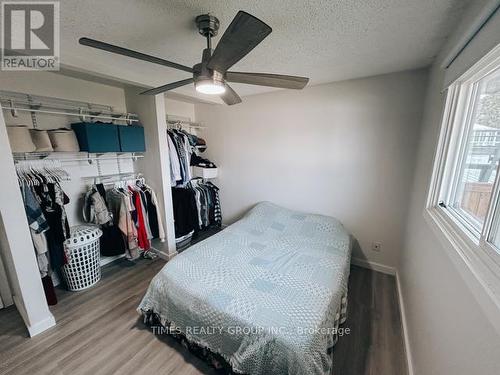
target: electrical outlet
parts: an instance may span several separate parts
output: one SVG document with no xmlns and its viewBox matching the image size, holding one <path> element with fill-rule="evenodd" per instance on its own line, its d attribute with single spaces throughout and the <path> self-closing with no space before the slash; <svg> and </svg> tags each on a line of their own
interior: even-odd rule
<svg viewBox="0 0 500 375">
<path fill-rule="evenodd" d="M 381 242 L 373 242 L 372 245 L 372 251 L 379 252 L 381 252 L 382 248 L 382 246 Z"/>
</svg>

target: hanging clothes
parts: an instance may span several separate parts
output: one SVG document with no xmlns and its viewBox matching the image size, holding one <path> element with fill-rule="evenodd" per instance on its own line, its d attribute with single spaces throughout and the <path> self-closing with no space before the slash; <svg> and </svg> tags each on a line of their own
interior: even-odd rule
<svg viewBox="0 0 500 375">
<path fill-rule="evenodd" d="M 195 230 L 199 229 L 198 216 L 198 210 L 195 198 L 195 190 L 188 188 L 172 188 L 172 197 L 174 221 L 175 235 L 176 239 L 184 237 L 193 234 Z"/>
<path fill-rule="evenodd" d="M 172 132 L 168 131 L 167 134 L 170 163 L 170 168 L 171 186 L 176 186 L 178 181 L 182 181 L 181 167 L 180 164 L 177 148 L 173 140 L 173 136 Z"/>
<path fill-rule="evenodd" d="M 151 201 L 148 206 L 148 213 L 149 211 L 150 213 L 149 208 L 151 208 L 151 212 L 156 212 L 156 223 L 158 230 L 158 238 L 159 238 L 161 242 L 165 242 L 166 238 L 161 211 L 159 207 L 159 204 L 155 191 L 145 184 L 144 187 L 149 192 L 151 197 Z M 154 206 L 154 211 L 153 209 Z"/>
<path fill-rule="evenodd" d="M 99 225 L 102 231 L 102 235 L 99 240 L 100 242 L 100 253 L 104 256 L 114 256 L 124 254 L 127 248 L 127 245 L 122 235 L 122 233 L 114 221 L 112 212 L 110 210 L 106 191 L 103 184 L 96 184 L 86 193 L 84 201 L 83 218 L 87 222 Z"/>
<path fill-rule="evenodd" d="M 134 259 L 151 248 L 151 240 L 157 238 L 165 242 L 165 235 L 162 218 L 157 199 L 156 194 L 152 188 L 140 180 L 116 182 L 114 188 L 106 190 L 102 184 L 93 185 L 85 196 L 84 217 L 87 221 L 91 220 L 96 224 L 100 224 L 105 238 L 101 243 L 101 255 L 116 255 L 125 253 L 129 259 Z"/>
<path fill-rule="evenodd" d="M 52 280 L 53 273 L 55 272 L 62 286 L 65 286 L 65 280 L 62 273 L 62 266 L 68 262 L 68 254 L 65 253 L 64 242 L 70 236 L 70 232 L 65 207 L 69 203 L 69 199 L 58 182 L 70 179 L 69 175 L 52 161 L 37 160 L 35 161 L 20 161 L 16 163 L 16 171 L 20 187 L 33 245 L 46 298 L 49 305 L 57 304 L 57 300 Z"/>
<path fill-rule="evenodd" d="M 149 250 L 150 244 L 146 227 L 145 216 L 144 214 L 143 205 L 140 194 L 136 191 L 131 190 L 133 197 L 133 201 L 135 205 L 136 211 L 136 222 L 138 237 L 138 243 L 140 248 L 144 250 Z"/>
<path fill-rule="evenodd" d="M 62 266 L 68 262 L 68 256 L 65 252 L 64 245 L 64 241 L 69 238 L 70 234 L 69 226 L 64 206 L 69 203 L 69 199 L 58 183 L 45 183 L 33 187 L 43 213 L 48 222 L 49 228 L 45 233 L 49 251 L 49 258 L 51 267 L 57 275 L 62 286 L 66 286 L 62 271 Z"/>
<path fill-rule="evenodd" d="M 132 217 L 132 212 L 136 210 L 131 200 L 131 193 L 123 189 L 112 189 L 108 191 L 108 200 L 112 214 L 113 214 L 115 224 L 119 228 L 126 243 L 126 250 L 127 258 L 134 259 L 139 256 L 139 246 L 137 236 L 137 229 Z"/>
<path fill-rule="evenodd" d="M 215 164 L 209 160 L 201 157 L 195 152 L 201 146 L 206 147 L 206 142 L 201 138 L 180 129 L 168 129 L 167 134 L 169 150 L 174 221 L 176 242 L 178 247 L 185 243 L 190 241 L 194 233 L 214 226 L 220 227 L 222 223 L 222 216 L 219 197 L 219 189 L 213 183 L 203 181 L 197 178 L 193 179 L 190 167 L 195 166 L 206 168 L 216 168 Z"/>
<path fill-rule="evenodd" d="M 102 225 L 110 223 L 113 219 L 112 215 L 108 209 L 108 206 L 105 197 L 105 192 L 102 184 L 92 187 L 86 194 L 84 200 L 83 217 L 86 222 L 92 223 L 98 225 Z"/>
<path fill-rule="evenodd" d="M 200 229 L 204 229 L 213 226 L 220 227 L 222 224 L 222 214 L 219 196 L 219 188 L 211 182 L 203 182 L 203 179 L 192 179 L 188 186 L 196 191 L 196 196 Z"/>
<path fill-rule="evenodd" d="M 220 227 L 222 224 L 222 216 L 219 195 L 219 188 L 210 182 L 204 182 L 200 179 L 193 179 L 184 187 L 178 187 L 172 188 L 172 194 L 174 217 L 176 240 L 184 239 L 189 234 L 212 227 Z"/>
<path fill-rule="evenodd" d="M 188 133 L 178 130 L 168 130 L 167 133 L 169 141 L 169 152 L 171 164 L 170 163 L 171 175 L 171 186 L 184 186 L 192 179 L 191 168 L 191 158 L 193 146 L 191 145 Z"/>
<path fill-rule="evenodd" d="M 48 222 L 43 213 L 38 200 L 30 187 L 23 185 L 21 187 L 21 191 L 24 203 L 27 218 L 34 247 L 41 279 L 48 305 L 53 305 L 57 304 L 57 299 L 50 274 L 49 255 L 49 247 L 46 236 L 46 232 L 50 229 Z"/>
</svg>

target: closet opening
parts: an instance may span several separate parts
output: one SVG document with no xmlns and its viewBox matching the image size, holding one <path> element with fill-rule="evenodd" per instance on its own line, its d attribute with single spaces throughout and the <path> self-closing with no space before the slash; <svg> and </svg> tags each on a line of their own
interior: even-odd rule
<svg viewBox="0 0 500 375">
<path fill-rule="evenodd" d="M 205 152 L 209 146 L 203 137 L 204 125 L 191 121 L 191 117 L 174 115 L 167 115 L 167 132 L 169 148 L 170 170 L 170 182 L 172 189 L 172 200 L 175 230 L 175 239 L 178 252 L 183 251 L 190 246 L 219 232 L 222 228 L 222 213 L 219 194 L 219 189 L 214 182 L 218 175 L 218 169 L 215 163 L 205 156 Z"/>
<path fill-rule="evenodd" d="M 17 179 L 11 186 L 23 215 L 19 226 L 26 232 L 30 245 L 25 257 L 26 262 L 36 266 L 37 276 L 19 286 L 28 288 L 31 282 L 41 294 L 38 307 L 53 319 L 46 307 L 55 308 L 62 301 L 57 297 L 78 291 L 77 297 L 82 296 L 101 282 L 102 273 L 112 264 L 118 264 L 113 274 L 127 267 L 136 267 L 160 258 L 168 259 L 176 253 L 171 216 L 172 205 L 169 185 L 162 182 L 169 180 L 168 160 L 162 160 L 162 156 L 168 154 L 165 130 L 166 126 L 163 97 L 137 97 L 138 88 L 131 86 L 102 84 L 50 73 L 39 73 L 28 91 L 29 73 L 20 80 L 12 81 L 2 72 L 0 79 L 7 81 L 1 86 L 9 90 L 0 90 L 1 122 L 11 154 L 5 161 Z M 28 329 L 37 322 L 26 318 L 21 292 L 16 305 Z M 5 286 L 0 272 L 1 306 L 6 305 Z M 12 252 L 17 244 L 9 243 L 6 235 L 7 246 L 2 251 Z M 12 268 L 11 271 L 21 278 L 22 270 Z"/>
</svg>

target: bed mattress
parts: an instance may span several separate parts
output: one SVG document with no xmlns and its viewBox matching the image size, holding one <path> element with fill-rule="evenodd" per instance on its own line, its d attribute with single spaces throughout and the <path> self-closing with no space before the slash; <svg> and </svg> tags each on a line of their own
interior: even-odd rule
<svg viewBox="0 0 500 375">
<path fill-rule="evenodd" d="M 142 314 L 153 314 L 159 318 L 162 324 L 185 336 L 187 340 L 222 356 L 236 373 L 251 374 L 330 374 L 332 363 L 330 349 L 336 342 L 336 329 L 345 319 L 351 251 L 350 237 L 339 221 L 331 217 L 302 213 L 286 209 L 264 201 L 255 206 L 239 221 L 206 240 L 193 246 L 170 261 L 153 279 L 138 309 Z"/>
</svg>

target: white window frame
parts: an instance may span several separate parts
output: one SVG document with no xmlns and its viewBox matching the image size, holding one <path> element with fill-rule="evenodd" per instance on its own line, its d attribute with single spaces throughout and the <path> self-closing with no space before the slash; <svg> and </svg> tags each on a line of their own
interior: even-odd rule
<svg viewBox="0 0 500 375">
<path fill-rule="evenodd" d="M 461 270 L 469 270 L 467 277 L 473 276 L 494 304 L 495 311 L 489 311 L 496 315 L 496 322 L 500 323 L 499 315 L 500 303 L 500 250 L 489 242 L 494 225 L 500 218 L 500 170 L 497 171 L 490 203 L 487 215 L 481 231 L 461 218 L 457 210 L 440 205 L 441 200 L 447 202 L 455 192 L 451 186 L 453 179 L 460 167 L 460 160 L 464 154 L 464 140 L 468 133 L 464 126 L 471 126 L 467 120 L 477 86 L 476 82 L 495 70 L 500 66 L 500 44 L 478 62 L 448 88 L 437 149 L 434 161 L 430 187 L 424 212 L 424 216 L 456 262 L 455 264 L 461 266 Z M 468 282 L 469 286 L 478 284 Z"/>
</svg>

